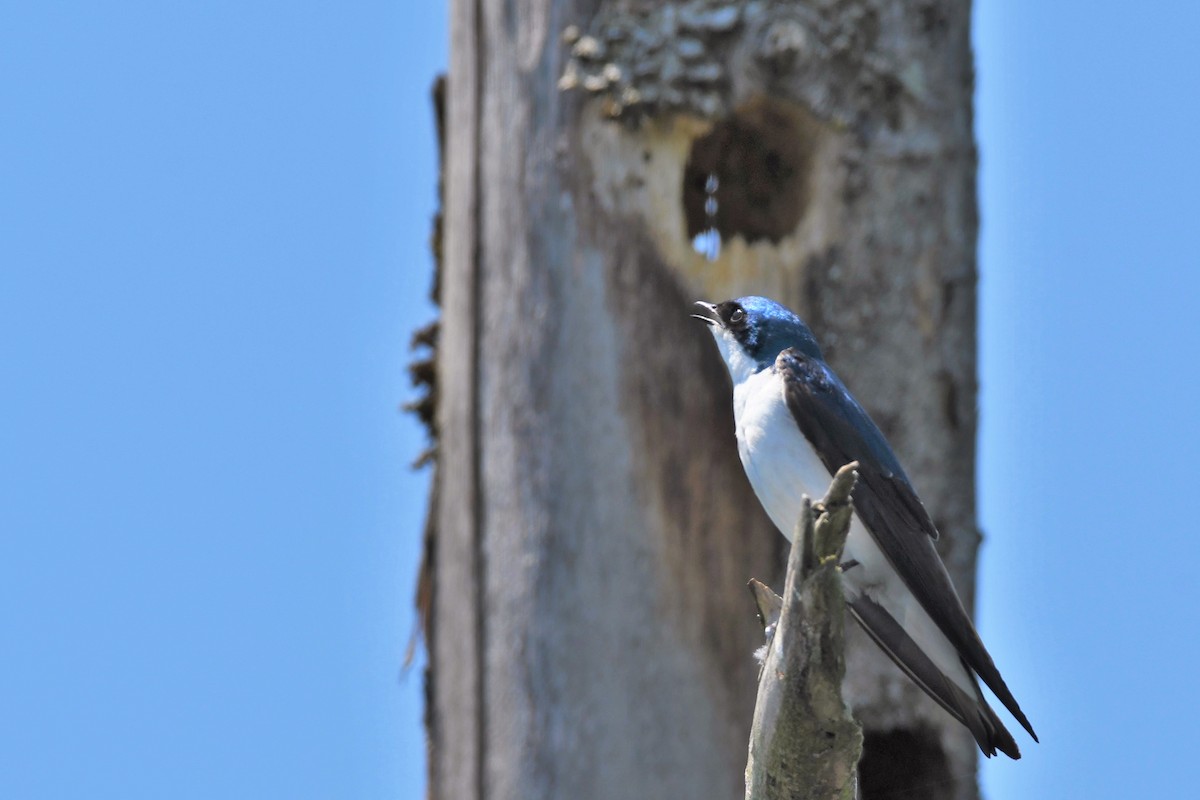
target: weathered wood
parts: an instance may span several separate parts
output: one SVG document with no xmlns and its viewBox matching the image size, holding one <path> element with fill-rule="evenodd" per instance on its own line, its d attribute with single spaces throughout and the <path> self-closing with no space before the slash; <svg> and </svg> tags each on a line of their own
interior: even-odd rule
<svg viewBox="0 0 1200 800">
<path fill-rule="evenodd" d="M 746 577 L 779 575 L 786 543 L 758 507 L 738 464 L 726 376 L 715 350 L 687 317 L 690 301 L 757 293 L 771 295 L 807 316 L 835 367 L 887 433 L 943 532 L 940 547 L 966 601 L 974 594 L 975 214 L 968 3 L 962 0 L 832 0 L 810 4 L 556 0 L 453 0 L 447 123 L 443 312 L 438 358 L 439 497 L 431 639 L 433 793 L 439 798 L 731 796 L 739 790 L 754 693 L 754 629 L 741 594 Z M 935 782 L 925 797 L 974 798 L 974 748 L 967 736 L 851 626 L 846 691 L 866 729 L 863 796 L 871 800 L 873 762 L 892 793 Z M 612 55 L 593 65 L 614 80 L 597 92 L 559 90 L 572 53 L 559 34 L 572 23 Z M 711 263 L 693 251 L 697 181 L 709 171 L 721 172 L 721 258 Z M 700 52 L 678 76 L 622 47 L 640 29 L 677 57 Z M 674 91 L 660 107 L 612 104 L 637 88 Z M 881 755 L 930 766 L 910 780 L 871 758 Z"/>
<path fill-rule="evenodd" d="M 855 463 L 840 469 L 821 504 L 820 516 L 806 497 L 789 557 L 783 598 L 758 600 L 760 606 L 781 607 L 771 636 L 759 683 L 746 770 L 746 800 L 855 800 L 858 787 L 856 770 L 862 751 L 862 732 L 841 695 L 845 672 L 844 635 L 845 606 L 839 561 L 851 523 L 850 495 L 856 481 Z"/>
<path fill-rule="evenodd" d="M 487 708 L 482 692 L 484 609 L 482 603 L 481 511 L 478 341 L 480 337 L 478 294 L 480 240 L 478 226 L 481 99 L 476 3 L 459 0 L 451 4 L 452 67 L 448 76 L 445 111 L 447 132 L 444 170 L 444 221 L 440 334 L 437 352 L 438 490 L 433 494 L 435 521 L 433 600 L 428 623 L 431 713 L 426 713 L 431 748 L 430 790 L 440 798 L 477 798 L 485 796 L 482 759 Z"/>
</svg>

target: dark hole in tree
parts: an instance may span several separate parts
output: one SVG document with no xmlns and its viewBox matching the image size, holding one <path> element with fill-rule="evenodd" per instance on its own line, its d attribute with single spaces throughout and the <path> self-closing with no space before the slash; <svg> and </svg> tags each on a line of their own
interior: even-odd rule
<svg viewBox="0 0 1200 800">
<path fill-rule="evenodd" d="M 896 730 L 887 732 L 865 732 L 862 758 L 859 765 L 860 800 L 884 800 L 888 798 L 921 798 L 925 800 L 949 800 L 956 795 L 956 778 L 950 775 L 945 755 L 935 734 L 926 730 Z M 970 780 L 973 776 L 964 776 L 961 780 Z"/>
<path fill-rule="evenodd" d="M 740 234 L 748 243 L 764 239 L 775 243 L 792 232 L 800 222 L 809 200 L 808 178 L 812 161 L 816 125 L 798 108 L 774 100 L 760 99 L 745 104 L 730 117 L 716 124 L 710 132 L 694 142 L 686 165 L 682 189 L 688 239 L 692 239 L 713 225 L 724 240 Z M 718 177 L 716 218 L 705 212 L 706 184 L 711 173 Z"/>
</svg>

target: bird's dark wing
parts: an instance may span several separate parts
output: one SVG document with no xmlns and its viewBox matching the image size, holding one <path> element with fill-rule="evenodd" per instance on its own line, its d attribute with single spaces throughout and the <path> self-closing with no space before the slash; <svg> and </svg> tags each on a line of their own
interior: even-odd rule
<svg viewBox="0 0 1200 800">
<path fill-rule="evenodd" d="M 974 695 L 967 693 L 943 673 L 888 610 L 865 594 L 848 601 L 851 612 L 871 637 L 911 679 L 953 716 L 968 728 L 984 754 L 990 758 L 998 750 L 1015 759 L 1020 759 L 1020 752 L 1011 735 L 981 695 L 976 684 Z"/>
<path fill-rule="evenodd" d="M 880 430 L 827 365 L 792 348 L 780 353 L 773 368 L 783 377 L 786 402 L 797 424 L 831 474 L 850 461 L 859 461 L 859 479 L 852 498 L 856 513 L 918 601 L 959 652 L 961 656 L 1036 741 L 1036 734 L 1000 675 L 967 614 L 934 547 L 937 530 Z"/>
</svg>

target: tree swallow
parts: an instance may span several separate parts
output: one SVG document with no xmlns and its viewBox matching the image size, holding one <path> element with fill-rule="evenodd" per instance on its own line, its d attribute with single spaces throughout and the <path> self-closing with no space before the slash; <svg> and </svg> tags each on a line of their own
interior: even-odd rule
<svg viewBox="0 0 1200 800">
<path fill-rule="evenodd" d="M 859 480 L 853 494 L 854 513 L 843 557 L 843 584 L 848 609 L 865 631 L 909 677 L 971 732 L 982 752 L 990 758 L 998 750 L 1015 759 L 1021 757 L 1016 743 L 982 695 L 976 677 L 980 678 L 1034 739 L 1038 739 L 978 635 L 935 548 L 938 532 L 881 431 L 825 362 L 812 332 L 798 316 L 769 298 L 745 297 L 717 304 L 699 303 L 709 315 L 692 315 L 708 324 L 732 377 L 736 436 L 742 464 L 756 495 L 778 529 L 790 540 L 802 509 L 802 495 L 819 498 L 840 466 L 859 461 Z"/>
</svg>

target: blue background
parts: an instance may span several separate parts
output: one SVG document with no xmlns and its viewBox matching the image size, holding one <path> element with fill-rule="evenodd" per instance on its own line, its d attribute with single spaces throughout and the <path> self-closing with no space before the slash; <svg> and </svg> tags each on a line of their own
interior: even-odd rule
<svg viewBox="0 0 1200 800">
<path fill-rule="evenodd" d="M 404 371 L 409 333 L 430 319 L 428 233 L 435 202 L 435 155 L 429 85 L 447 60 L 443 3 L 224 3 L 45 3 L 6 9 L 0 37 L 0 683 L 0 796 L 16 798 L 298 797 L 419 798 L 425 781 L 419 670 L 402 674 L 427 477 L 409 470 L 424 434 L 397 406 L 413 396 Z M 1179 1 L 1132 11 L 1126 4 L 984 0 L 976 9 L 981 190 L 981 521 L 987 534 L 980 570 L 982 632 L 1042 737 L 1019 763 L 996 759 L 983 769 L 991 798 L 1180 796 L 1192 782 L 1198 612 L 1196 451 L 1197 255 L 1199 8 Z"/>
</svg>

